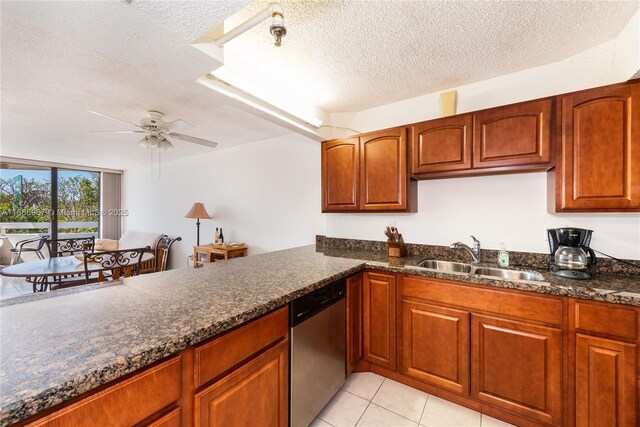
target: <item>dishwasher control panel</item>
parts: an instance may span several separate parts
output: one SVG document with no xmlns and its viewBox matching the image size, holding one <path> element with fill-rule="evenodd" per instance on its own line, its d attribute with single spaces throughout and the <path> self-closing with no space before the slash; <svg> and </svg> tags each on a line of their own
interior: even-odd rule
<svg viewBox="0 0 640 427">
<path fill-rule="evenodd" d="M 290 303 L 290 326 L 293 327 L 345 297 L 345 280 L 340 280 L 301 297 L 295 300 Z"/>
</svg>

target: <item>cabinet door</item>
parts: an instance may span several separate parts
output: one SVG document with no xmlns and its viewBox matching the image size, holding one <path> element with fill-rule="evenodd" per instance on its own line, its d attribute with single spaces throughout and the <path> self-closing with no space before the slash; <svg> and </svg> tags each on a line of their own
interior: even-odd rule
<svg viewBox="0 0 640 427">
<path fill-rule="evenodd" d="M 556 172 L 556 211 L 580 210 L 585 211 L 640 211 L 640 83 L 593 89 L 559 97 L 559 133 L 560 149 Z"/>
<path fill-rule="evenodd" d="M 363 284 L 364 289 L 364 328 L 363 333 L 364 343 L 364 359 L 382 367 L 395 370 L 396 366 L 396 277 L 392 274 L 365 272 Z"/>
<path fill-rule="evenodd" d="M 607 339 L 578 334 L 576 334 L 576 426 L 614 426 L 619 427 L 636 425 L 636 382 L 637 378 L 636 369 L 637 358 L 635 345 Z"/>
<path fill-rule="evenodd" d="M 363 281 L 362 274 L 358 274 L 347 279 L 346 284 L 346 335 L 347 343 L 346 350 L 347 354 L 346 373 L 347 377 L 353 371 L 362 358 L 363 354 Z"/>
<path fill-rule="evenodd" d="M 542 326 L 485 316 L 472 315 L 472 378 L 471 382 L 472 396 L 480 401 L 487 402 L 538 421 L 559 426 L 562 422 L 562 333 L 561 329 Z"/>
<path fill-rule="evenodd" d="M 361 193 L 361 209 L 365 211 L 405 211 L 409 209 L 409 182 L 407 163 L 407 128 L 397 128 L 368 134 L 360 136 L 361 152 L 360 167 L 361 179 L 360 183 Z"/>
<path fill-rule="evenodd" d="M 258 424 L 262 425 L 287 427 L 288 420 L 288 341 L 283 341 L 268 351 L 245 364 L 217 382 L 195 395 L 194 415 L 195 426 L 250 426 Z"/>
<path fill-rule="evenodd" d="M 413 126 L 411 176 L 452 171 L 471 169 L 472 132 L 472 114 L 467 114 L 419 123 Z"/>
<path fill-rule="evenodd" d="M 343 140 L 327 141 L 322 143 L 322 212 L 359 210 L 360 172 L 360 154 L 359 137 Z"/>
<path fill-rule="evenodd" d="M 552 99 L 540 100 L 484 110 L 474 114 L 473 168 L 500 167 L 541 164 L 551 167 L 551 147 Z"/>
<path fill-rule="evenodd" d="M 402 306 L 402 372 L 412 377 L 456 392 L 469 394 L 469 343 L 470 339 L 469 328 L 469 312 L 462 311 L 415 302 L 403 301 Z"/>
</svg>

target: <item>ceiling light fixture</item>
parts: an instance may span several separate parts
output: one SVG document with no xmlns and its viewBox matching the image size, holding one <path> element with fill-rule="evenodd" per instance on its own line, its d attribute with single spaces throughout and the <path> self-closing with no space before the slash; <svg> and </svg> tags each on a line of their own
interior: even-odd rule
<svg viewBox="0 0 640 427">
<path fill-rule="evenodd" d="M 169 150 L 174 148 L 172 144 L 168 140 L 161 136 L 147 135 L 137 143 L 144 148 L 153 149 L 157 149 L 163 151 Z"/>
<path fill-rule="evenodd" d="M 224 95 L 240 101 L 252 107 L 257 109 L 306 131 L 314 133 L 323 124 L 322 120 L 316 117 L 304 117 L 300 114 L 295 114 L 278 107 L 256 96 L 249 93 L 211 73 L 210 73 L 197 80 L 201 83 L 214 90 Z"/>
<path fill-rule="evenodd" d="M 254 27 L 265 20 L 271 17 L 273 21 L 270 27 L 270 32 L 275 40 L 275 46 L 281 46 L 281 40 L 287 33 L 286 28 L 284 25 L 284 8 L 278 3 L 271 3 L 262 11 L 253 17 L 249 19 L 215 40 L 215 44 L 219 47 L 221 47 L 226 43 Z"/>
</svg>

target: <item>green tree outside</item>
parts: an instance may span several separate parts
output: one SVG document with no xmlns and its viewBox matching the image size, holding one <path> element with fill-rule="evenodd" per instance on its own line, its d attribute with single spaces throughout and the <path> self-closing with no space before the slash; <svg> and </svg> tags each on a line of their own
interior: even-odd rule
<svg viewBox="0 0 640 427">
<path fill-rule="evenodd" d="M 51 222 L 51 195 L 49 182 L 32 178 L 21 178 L 17 180 L 12 178 L 0 178 L 0 222 Z M 58 222 L 98 222 L 100 217 L 99 205 L 100 189 L 99 174 L 95 173 L 88 176 L 78 176 L 60 177 L 58 181 Z M 97 227 L 59 229 L 60 233 L 90 233 L 98 231 Z M 22 233 L 47 232 L 47 229 L 36 230 L 32 229 L 7 229 L 6 232 L 18 234 Z"/>
</svg>

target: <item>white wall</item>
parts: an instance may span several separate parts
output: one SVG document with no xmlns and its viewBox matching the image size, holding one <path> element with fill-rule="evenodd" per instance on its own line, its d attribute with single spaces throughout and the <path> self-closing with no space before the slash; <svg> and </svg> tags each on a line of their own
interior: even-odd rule
<svg viewBox="0 0 640 427">
<path fill-rule="evenodd" d="M 172 248 L 172 267 L 186 266 L 186 256 L 191 253 L 196 241 L 196 220 L 183 218 L 194 202 L 203 202 L 213 220 L 201 220 L 200 244 L 209 243 L 213 240 L 215 227 L 223 227 L 225 241 L 244 241 L 249 247 L 249 255 L 314 243 L 316 234 L 324 234 L 324 222 L 320 204 L 320 144 L 298 135 L 291 134 L 276 138 L 259 141 L 224 150 L 215 151 L 203 156 L 184 159 L 162 164 L 161 179 L 151 178 L 150 167 L 131 169 L 124 172 L 124 207 L 130 211 L 125 220 L 125 229 L 159 232 L 184 238 Z"/>
<path fill-rule="evenodd" d="M 394 221 L 406 242 L 445 245 L 460 241 L 470 244 L 472 235 L 479 239 L 483 248 L 499 249 L 499 242 L 505 242 L 507 250 L 547 253 L 546 229 L 564 226 L 586 228 L 594 230 L 592 246 L 596 249 L 617 257 L 640 259 L 640 214 L 623 213 L 577 214 L 550 214 L 546 212 L 547 185 L 545 172 L 431 180 L 418 182 L 418 212 L 410 214 L 327 214 L 327 235 L 370 240 L 385 240 L 383 229 Z"/>
<path fill-rule="evenodd" d="M 446 245 L 458 240 L 469 243 L 471 234 L 475 235 L 485 248 L 499 248 L 499 242 L 505 242 L 508 249 L 524 251 L 544 252 L 548 250 L 545 230 L 550 227 L 569 226 L 594 229 L 592 244 L 594 248 L 618 257 L 640 259 L 640 214 L 621 214 L 594 213 L 590 214 L 548 214 L 546 207 L 546 173 L 518 174 L 432 180 L 418 182 L 418 212 L 414 214 L 327 214 L 326 229 L 328 236 L 378 240 L 384 240 L 383 227 L 394 221 L 407 242 Z M 456 88 L 458 92 L 458 114 L 622 81 L 630 77 L 640 66 L 640 13 L 637 13 L 618 38 L 559 62 Z M 430 94 L 355 113 L 333 114 L 334 124 L 353 128 L 362 132 L 433 119 L 440 116 L 439 94 Z"/>
<path fill-rule="evenodd" d="M 183 217 L 195 201 L 202 201 L 216 219 L 202 221 L 201 242 L 211 241 L 215 226 L 223 226 L 227 240 L 245 241 L 250 247 L 252 254 L 313 243 L 315 234 L 384 241 L 383 227 L 394 221 L 408 242 L 447 245 L 458 240 L 470 242 L 469 234 L 475 234 L 485 248 L 496 248 L 503 241 L 510 250 L 547 252 L 546 228 L 564 225 L 594 229 L 592 247 L 618 257 L 640 259 L 640 214 L 548 214 L 546 208 L 546 173 L 533 173 L 433 180 L 418 182 L 418 213 L 409 214 L 320 214 L 320 145 L 302 136 L 289 135 L 282 137 L 243 145 L 227 150 L 214 151 L 209 155 L 163 164 L 162 180 L 151 179 L 149 167 L 127 170 L 124 175 L 124 207 L 131 211 L 125 222 L 125 229 L 163 232 L 184 237 L 174 252 L 174 267 L 181 264 L 195 242 L 195 223 Z M 636 14 L 618 38 L 563 61 L 458 88 L 459 102 L 458 112 L 472 111 L 622 81 L 640 67 L 640 40 L 637 36 L 640 26 L 640 14 Z M 350 127 L 363 132 L 440 117 L 438 93 L 423 96 L 355 113 L 333 114 L 333 124 Z"/>
</svg>

